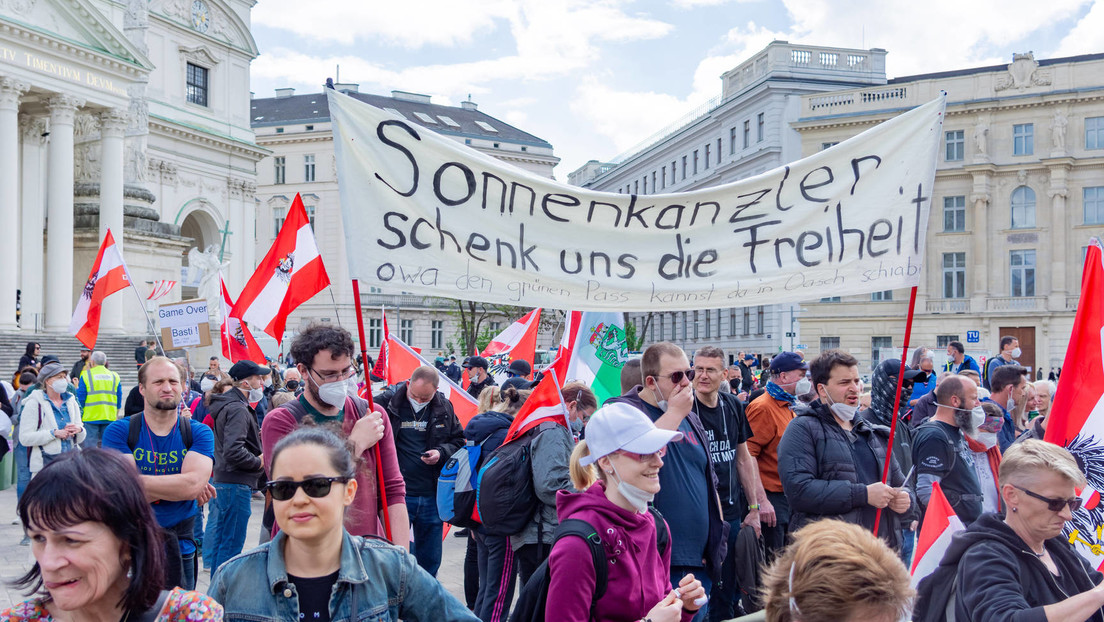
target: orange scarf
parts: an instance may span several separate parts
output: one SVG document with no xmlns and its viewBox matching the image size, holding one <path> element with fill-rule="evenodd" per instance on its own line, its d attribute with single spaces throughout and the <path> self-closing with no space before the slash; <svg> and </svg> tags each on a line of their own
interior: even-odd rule
<svg viewBox="0 0 1104 622">
<path fill-rule="evenodd" d="M 999 466 L 1001 461 L 1002 455 L 1000 450 L 999 443 L 988 449 L 981 443 L 968 436 L 964 435 L 966 441 L 970 450 L 976 453 L 985 452 L 987 455 L 994 482 L 996 482 L 997 488 L 997 506 L 999 512 L 1002 508 L 999 484 L 998 480 L 999 474 Z"/>
</svg>

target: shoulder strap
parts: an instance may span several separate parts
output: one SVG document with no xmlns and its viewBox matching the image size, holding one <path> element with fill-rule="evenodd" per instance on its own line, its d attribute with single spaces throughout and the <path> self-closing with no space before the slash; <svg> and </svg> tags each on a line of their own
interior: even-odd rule
<svg viewBox="0 0 1104 622">
<path fill-rule="evenodd" d="M 134 618 L 137 622 L 154 622 L 160 618 L 160 614 L 170 594 L 170 590 L 162 590 L 155 604 L 149 609 Z"/>
<path fill-rule="evenodd" d="M 287 409 L 293 416 L 298 425 L 307 414 L 305 409 L 297 397 L 289 401 L 282 405 L 281 408 Z"/>
<path fill-rule="evenodd" d="M 144 419 L 144 414 L 142 411 L 130 416 L 128 422 L 128 431 L 127 444 L 132 453 L 137 447 L 142 426 Z"/>
<path fill-rule="evenodd" d="M 178 419 L 182 442 L 187 450 L 190 450 L 193 440 L 191 419 L 180 416 Z"/>
<path fill-rule="evenodd" d="M 670 534 L 667 525 L 663 516 L 655 506 L 651 505 L 647 508 L 652 515 L 655 523 L 657 535 L 657 548 L 661 556 L 665 554 L 670 542 Z"/>
<path fill-rule="evenodd" d="M 353 403 L 357 421 L 367 415 L 368 409 L 368 401 L 358 396 L 351 396 L 350 398 Z"/>
<path fill-rule="evenodd" d="M 605 593 L 608 580 L 608 571 L 606 554 L 598 531 L 587 521 L 574 518 L 562 519 L 557 528 L 553 543 L 565 536 L 575 536 L 581 538 L 587 543 L 590 550 L 595 571 L 595 590 L 592 598 L 591 611 L 591 619 L 594 619 L 594 614 L 597 603 Z"/>
</svg>

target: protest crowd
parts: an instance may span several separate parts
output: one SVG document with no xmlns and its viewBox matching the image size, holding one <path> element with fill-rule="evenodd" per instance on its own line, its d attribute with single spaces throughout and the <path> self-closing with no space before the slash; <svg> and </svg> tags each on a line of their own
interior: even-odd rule
<svg viewBox="0 0 1104 622">
<path fill-rule="evenodd" d="M 424 360 L 404 378 L 358 353 L 351 334 L 338 326 L 311 325 L 275 360 L 240 360 L 224 371 L 217 356 L 201 371 L 157 353 L 150 341 L 135 348 L 138 382 L 127 397 L 104 352 L 87 349 L 70 369 L 32 343 L 0 396 L 18 469 L 18 515 L 36 564 L 16 582 L 30 598 L 4 613 L 5 619 L 125 619 L 372 620 L 769 621 L 887 620 L 1104 620 L 1104 577 L 1071 548 L 1061 532 L 1082 502 L 1083 468 L 1064 448 L 1042 441 L 1057 388 L 1053 380 L 1030 381 L 1014 338 L 1004 338 L 983 372 L 957 341 L 948 345 L 945 368 L 935 369 L 932 349 L 917 346 L 907 366 L 896 358 L 879 362 L 865 387 L 854 356 L 831 349 L 808 361 L 800 351 L 761 357 L 706 346 L 688 354 L 671 342 L 654 343 L 620 365 L 620 387 L 605 397 L 595 384 L 566 378 L 516 357 L 503 372 L 481 355 Z M 463 599 L 451 594 L 435 579 L 442 562 L 442 540 L 453 535 L 466 539 Z M 940 546 L 920 542 L 923 522 L 952 516 L 965 529 Z M 246 543 L 254 495 L 265 497 L 260 547 Z M 461 390 L 479 406 L 462 421 L 449 394 Z M 194 591 L 203 573 L 210 573 L 206 594 Z"/>
</svg>

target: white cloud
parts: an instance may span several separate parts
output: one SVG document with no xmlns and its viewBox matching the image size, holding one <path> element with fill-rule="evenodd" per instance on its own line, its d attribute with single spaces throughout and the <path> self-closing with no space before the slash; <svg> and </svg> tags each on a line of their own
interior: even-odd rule
<svg viewBox="0 0 1104 622">
<path fill-rule="evenodd" d="M 1058 57 L 1100 52 L 1101 34 L 1104 30 L 1104 2 L 1096 1 L 1088 12 L 1068 34 L 1061 41 L 1052 55 Z"/>
<path fill-rule="evenodd" d="M 610 139 L 618 151 L 626 150 L 683 115 L 687 109 L 687 102 L 677 97 L 664 93 L 619 91 L 608 86 L 594 76 L 588 76 L 580 83 L 570 106 L 577 122 L 583 120 L 591 122 L 594 131 Z M 592 154 L 592 157 L 610 158 L 615 153 Z"/>
</svg>

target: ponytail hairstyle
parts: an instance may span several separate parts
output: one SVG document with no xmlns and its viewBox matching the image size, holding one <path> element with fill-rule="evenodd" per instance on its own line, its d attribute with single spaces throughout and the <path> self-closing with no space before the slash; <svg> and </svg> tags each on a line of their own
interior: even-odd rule
<svg viewBox="0 0 1104 622">
<path fill-rule="evenodd" d="M 512 386 L 508 386 L 500 391 L 500 401 L 496 406 L 494 410 L 513 416 L 519 411 L 532 392 L 531 390 L 524 389 L 520 390 Z"/>
<path fill-rule="evenodd" d="M 582 491 L 587 489 L 598 481 L 607 482 L 605 473 L 594 464 L 584 466 L 580 462 L 581 458 L 589 454 L 588 447 L 585 438 L 577 443 L 570 456 L 569 461 L 569 475 L 573 485 L 577 490 Z"/>
</svg>

